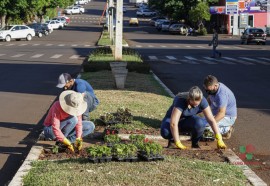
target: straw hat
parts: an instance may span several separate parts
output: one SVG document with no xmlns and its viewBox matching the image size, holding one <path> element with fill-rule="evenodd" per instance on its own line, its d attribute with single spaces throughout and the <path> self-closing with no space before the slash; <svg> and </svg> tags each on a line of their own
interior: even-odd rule
<svg viewBox="0 0 270 186">
<path fill-rule="evenodd" d="M 60 105 L 63 110 L 64 111 L 70 115 L 77 116 L 81 115 L 86 111 L 87 107 L 87 103 L 88 102 L 84 101 L 83 96 L 81 93 L 78 93 L 72 90 L 66 90 L 61 93 L 59 99 Z"/>
</svg>

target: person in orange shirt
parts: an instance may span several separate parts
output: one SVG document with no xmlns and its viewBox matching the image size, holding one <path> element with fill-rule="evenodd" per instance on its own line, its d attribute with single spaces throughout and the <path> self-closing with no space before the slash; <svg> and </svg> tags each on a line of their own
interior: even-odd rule
<svg viewBox="0 0 270 186">
<path fill-rule="evenodd" d="M 87 103 L 83 100 L 83 95 L 72 90 L 68 90 L 62 92 L 59 97 L 59 100 L 54 103 L 51 107 L 45 119 L 44 124 L 44 132 L 45 138 L 58 141 L 62 143 L 74 153 L 74 147 L 81 151 L 82 148 L 82 138 L 87 135 L 94 131 L 95 127 L 94 123 L 90 121 L 82 121 L 82 114 L 86 111 L 87 107 Z"/>
</svg>

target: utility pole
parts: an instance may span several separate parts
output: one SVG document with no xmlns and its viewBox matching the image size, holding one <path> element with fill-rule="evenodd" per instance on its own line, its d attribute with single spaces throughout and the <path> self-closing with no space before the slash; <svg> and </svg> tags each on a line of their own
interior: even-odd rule
<svg viewBox="0 0 270 186">
<path fill-rule="evenodd" d="M 117 4 L 116 21 L 116 30 L 115 47 L 115 60 L 117 61 L 121 61 L 122 59 L 122 46 L 123 30 L 123 0 L 117 0 Z"/>
</svg>

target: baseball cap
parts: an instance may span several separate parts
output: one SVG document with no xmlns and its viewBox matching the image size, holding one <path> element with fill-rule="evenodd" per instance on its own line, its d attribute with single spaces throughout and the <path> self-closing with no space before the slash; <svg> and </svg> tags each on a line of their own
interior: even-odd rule
<svg viewBox="0 0 270 186">
<path fill-rule="evenodd" d="M 58 85 L 57 83 L 56 87 L 61 88 L 63 88 L 66 84 L 68 82 L 72 79 L 71 75 L 67 73 L 63 73 L 59 76 L 58 81 Z"/>
</svg>

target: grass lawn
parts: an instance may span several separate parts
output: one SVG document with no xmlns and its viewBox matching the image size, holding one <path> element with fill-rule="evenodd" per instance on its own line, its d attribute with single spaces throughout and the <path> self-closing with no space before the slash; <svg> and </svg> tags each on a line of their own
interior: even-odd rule
<svg viewBox="0 0 270 186">
<path fill-rule="evenodd" d="M 129 129 L 141 129 L 149 127 L 155 128 L 159 128 L 162 120 L 167 110 L 172 103 L 172 99 L 160 86 L 152 76 L 151 74 L 140 74 L 132 72 L 129 72 L 127 76 L 126 87 L 124 90 L 118 90 L 114 88 L 114 79 L 111 71 L 98 71 L 100 72 L 82 73 L 82 78 L 88 80 L 93 87 L 96 95 L 100 101 L 100 104 L 95 111 L 92 112 L 90 116 L 92 120 L 99 119 L 100 116 L 105 114 L 105 112 L 112 113 L 116 112 L 117 108 L 124 107 L 130 109 L 133 116 L 133 123 L 131 124 L 122 125 L 118 124 L 118 127 Z"/>
<path fill-rule="evenodd" d="M 235 166 L 224 163 L 214 163 L 197 160 L 190 160 L 177 157 L 167 157 L 166 160 L 159 162 L 140 162 L 134 163 L 116 162 L 97 164 L 88 163 L 87 160 L 73 160 L 51 161 L 40 161 L 34 162 L 31 170 L 24 178 L 24 185 L 28 186 L 33 185 L 33 186 L 40 185 L 38 186 L 47 185 L 60 185 L 58 186 L 67 185 L 93 186 L 108 185 L 127 185 L 131 186 L 136 185 L 146 185 L 151 186 L 166 185 L 170 185 L 174 186 L 179 185 L 205 185 L 203 186 L 212 185 L 246 185 L 247 182 L 241 170 Z"/>
<path fill-rule="evenodd" d="M 108 31 L 103 31 L 101 36 L 99 40 L 97 45 L 100 46 L 107 46 L 112 45 L 112 43 L 110 39 L 110 36 Z M 128 44 L 127 43 L 123 38 L 122 43 L 124 45 Z"/>
</svg>

